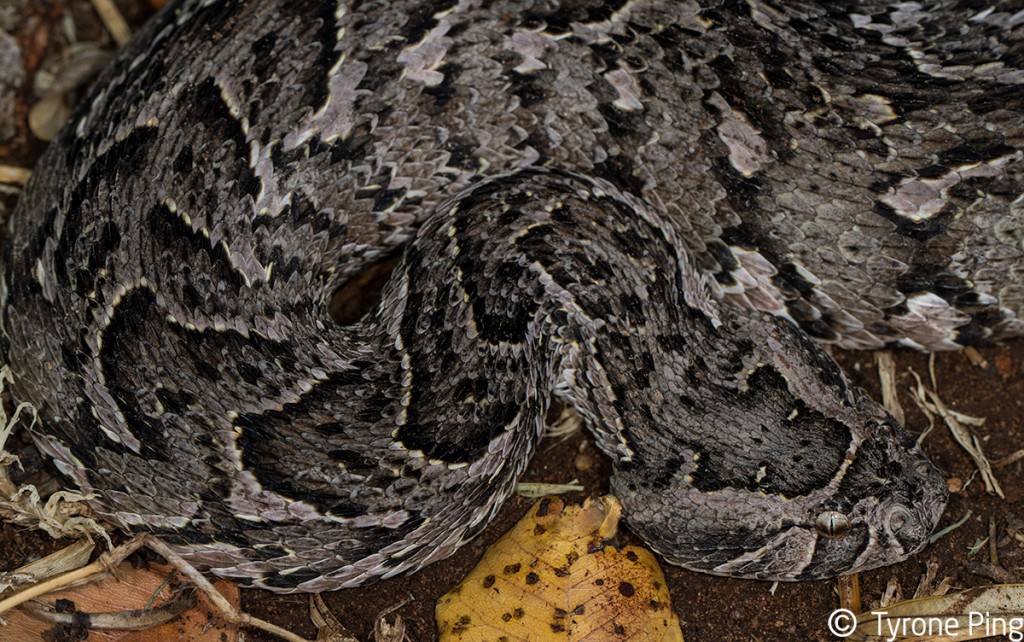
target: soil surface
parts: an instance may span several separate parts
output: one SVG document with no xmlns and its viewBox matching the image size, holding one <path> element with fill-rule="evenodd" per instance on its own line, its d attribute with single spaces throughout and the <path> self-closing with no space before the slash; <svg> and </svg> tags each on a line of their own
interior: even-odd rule
<svg viewBox="0 0 1024 642">
<path fill-rule="evenodd" d="M 1022 581 L 1024 461 L 995 470 L 1006 499 L 989 494 L 977 476 L 974 463 L 939 421 L 922 446 L 949 481 L 953 491 L 941 528 L 970 515 L 963 525 L 903 564 L 859 575 L 863 610 L 876 606 L 887 584 L 897 582 L 906 598 L 912 596 L 929 563 L 937 565 L 936 578 L 951 577 L 953 590 L 999 582 Z M 724 579 L 690 572 L 664 564 L 673 600 L 688 642 L 735 640 L 785 641 L 833 639 L 826 627 L 827 616 L 839 606 L 835 581 L 780 584 Z M 40 73 L 53 72 L 68 55 L 69 42 L 98 42 L 109 49 L 113 47 L 88 2 L 77 0 L 40 2 L 1 0 L 0 11 L 0 60 L 16 60 L 22 69 L 0 74 L 0 164 L 30 168 L 45 145 L 28 131 L 27 110 L 41 98 L 33 83 Z M 325 594 L 327 605 L 360 640 L 370 639 L 376 615 L 398 606 L 391 616 L 402 615 L 411 640 L 434 639 L 433 611 L 435 602 L 472 568 L 483 552 L 524 514 L 532 502 L 520 497 L 510 500 L 484 534 L 452 557 L 411 576 L 392 579 L 368 587 Z M 935 355 L 937 392 L 947 406 L 959 412 L 985 418 L 984 426 L 972 428 L 992 462 L 1024 448 L 1024 431 L 1020 420 L 1024 403 L 1024 342 L 979 350 L 985 362 L 979 366 L 962 352 Z M 564 441 L 545 440 L 523 481 L 566 483 L 576 478 L 587 490 L 566 496 L 569 503 L 608 491 L 609 466 L 585 435 L 578 434 Z M 317 634 L 308 617 L 309 596 L 277 596 L 259 590 L 243 591 L 243 609 L 312 639 Z M 9 570 L 67 544 L 37 533 L 0 523 L 0 571 Z M 906 412 L 906 426 L 916 434 L 928 427 L 928 420 L 911 400 L 908 390 L 914 385 L 911 368 L 928 381 L 928 356 L 903 350 L 895 354 L 899 399 Z M 874 357 L 863 353 L 835 354 L 855 382 L 880 399 L 880 387 Z M 23 457 L 30 481 L 38 483 L 48 470 L 23 437 L 10 447 Z M 116 3 L 134 27 L 153 12 L 148 2 L 125 0 Z M 17 198 L 17 189 L 0 186 L 0 219 L 5 223 Z M 985 545 L 971 552 L 994 531 L 996 546 Z M 246 640 L 270 640 L 270 636 L 246 632 Z M 639 543 L 625 530 L 619 537 L 622 543 Z"/>
</svg>

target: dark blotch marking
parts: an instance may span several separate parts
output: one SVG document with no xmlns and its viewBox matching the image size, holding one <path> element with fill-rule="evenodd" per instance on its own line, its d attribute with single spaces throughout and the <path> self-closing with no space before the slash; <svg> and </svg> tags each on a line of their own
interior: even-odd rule
<svg viewBox="0 0 1024 642">
<path fill-rule="evenodd" d="M 314 580 L 321 577 L 323 573 L 307 568 L 302 568 L 284 575 L 277 573 L 271 573 L 263 577 L 263 584 L 273 588 L 291 588 L 310 580 Z"/>
<path fill-rule="evenodd" d="M 526 110 L 537 104 L 542 103 L 550 97 L 550 88 L 557 85 L 558 72 L 551 70 L 543 70 L 524 74 L 511 70 L 506 75 L 511 82 L 510 90 L 519 98 L 519 104 Z"/>
<path fill-rule="evenodd" d="M 375 459 L 368 457 L 362 453 L 348 449 L 334 449 L 327 452 L 329 457 L 345 466 L 346 470 L 360 474 L 366 474 L 376 469 L 378 465 Z"/>
<path fill-rule="evenodd" d="M 185 144 L 172 163 L 172 169 L 179 174 L 186 175 L 192 172 L 194 160 L 193 154 L 194 154 L 192 146 L 188 144 Z"/>
<path fill-rule="evenodd" d="M 541 500 L 538 506 L 536 514 L 537 517 L 543 517 L 548 515 L 551 505 L 552 500 L 549 498 L 545 498 Z"/>
<path fill-rule="evenodd" d="M 949 166 L 955 166 L 976 163 L 983 163 L 1016 153 L 1014 148 L 1002 143 L 995 144 L 988 146 L 972 146 L 965 143 L 939 154 L 938 161 L 940 165 Z"/>
<path fill-rule="evenodd" d="M 87 262 L 92 257 L 94 241 L 90 238 L 88 246 L 79 247 L 79 238 L 86 225 L 94 223 L 96 219 L 110 214 L 100 209 L 92 209 L 87 213 L 83 211 L 83 204 L 94 197 L 99 187 L 115 181 L 127 171 L 132 171 L 145 162 L 150 147 L 157 137 L 157 131 L 153 128 L 136 128 L 123 140 L 114 144 L 94 161 L 86 174 L 72 191 L 68 206 L 64 212 L 64 221 L 54 251 L 54 262 L 57 267 L 57 281 L 63 288 L 69 285 L 68 274 L 75 274 L 75 267 L 82 264 L 72 253 L 86 252 Z M 46 223 L 41 227 L 30 245 L 32 256 L 41 256 L 46 240 L 54 235 L 53 225 L 59 210 L 55 208 L 47 212 Z M 116 247 L 115 241 L 112 237 L 107 241 Z M 23 279 L 27 282 L 35 284 L 35 279 Z M 101 259 L 100 255 L 96 254 L 96 260 Z M 121 242 L 118 235 L 116 243 Z"/>
<path fill-rule="evenodd" d="M 400 35 L 410 44 L 414 44 L 422 40 L 431 29 L 439 23 L 434 16 L 446 11 L 457 3 L 450 1 L 442 1 L 425 3 L 415 6 L 407 14 L 407 19 L 400 31 Z"/>
<path fill-rule="evenodd" d="M 460 634 L 467 631 L 472 621 L 469 615 L 462 615 L 454 624 L 452 630 L 452 634 Z"/>
<path fill-rule="evenodd" d="M 764 419 L 737 437 L 722 432 L 719 439 L 700 446 L 678 440 L 679 446 L 700 453 L 699 465 L 692 475 L 694 487 L 706 492 L 731 488 L 791 497 L 803 496 L 821 488 L 831 479 L 842 464 L 851 435 L 847 426 L 808 407 L 791 393 L 783 376 L 771 366 L 761 366 L 748 378 L 749 392 L 737 397 L 736 406 L 756 408 Z M 793 341 L 807 344 L 808 354 L 819 355 L 808 339 L 792 330 Z M 826 382 L 830 380 L 829 370 L 818 369 Z M 821 354 L 822 368 L 830 365 L 831 360 Z M 839 382 L 844 383 L 837 367 L 831 362 Z M 666 470 L 663 476 L 674 474 L 675 470 Z M 665 478 L 650 483 L 666 483 Z M 797 414 L 790 418 L 793 409 Z"/>
<path fill-rule="evenodd" d="M 149 208 L 143 219 L 157 247 L 176 248 L 180 257 L 189 263 L 192 257 L 201 253 L 209 257 L 211 265 L 216 272 L 210 276 L 213 282 L 227 283 L 231 291 L 241 291 L 246 287 L 241 276 L 234 268 L 226 251 L 221 243 L 211 245 L 210 240 L 201 233 L 192 229 L 184 220 L 163 203 Z M 190 296 L 197 301 L 205 301 L 204 297 L 193 288 Z"/>
<path fill-rule="evenodd" d="M 445 62 L 439 70 L 443 75 L 442 83 L 432 86 L 424 87 L 423 94 L 433 97 L 433 104 L 430 110 L 436 113 L 440 113 L 452 100 L 456 95 L 458 87 L 457 80 L 462 70 L 461 66 L 452 62 Z"/>
<path fill-rule="evenodd" d="M 872 211 L 896 225 L 896 233 L 922 243 L 926 242 L 935 237 L 945 233 L 948 225 L 955 219 L 956 208 L 948 204 L 936 215 L 930 218 L 919 221 L 914 221 L 897 213 L 895 209 L 883 202 L 875 201 Z"/>
<path fill-rule="evenodd" d="M 233 142 L 234 157 L 237 162 L 235 167 L 243 174 L 238 182 L 256 190 L 245 192 L 255 197 L 260 185 L 260 179 L 253 174 L 248 164 L 250 149 L 242 123 L 232 115 L 229 107 L 223 100 L 220 89 L 212 77 L 208 77 L 192 89 L 190 98 L 184 98 L 181 104 L 190 105 L 192 117 L 196 122 L 204 124 L 211 131 L 209 135 L 215 140 L 229 140 Z"/>
<path fill-rule="evenodd" d="M 122 362 L 138 361 L 140 357 L 138 351 L 140 344 L 151 345 L 158 339 L 158 330 L 164 326 L 156 307 L 154 295 L 147 289 L 136 289 L 124 295 L 114 312 L 114 316 L 102 335 L 102 348 L 99 355 L 100 366 L 110 394 L 124 417 L 127 427 L 142 444 L 142 457 L 167 463 L 174 458 L 166 448 L 165 427 L 162 420 L 149 414 L 142 408 L 136 395 L 140 382 L 126 378 L 130 374 L 121 367 Z M 97 439 L 97 444 L 114 444 L 108 438 Z"/>
</svg>

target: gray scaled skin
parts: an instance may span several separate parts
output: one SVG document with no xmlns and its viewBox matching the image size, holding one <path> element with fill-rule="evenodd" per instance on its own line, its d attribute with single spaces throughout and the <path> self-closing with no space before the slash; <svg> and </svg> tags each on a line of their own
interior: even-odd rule
<svg viewBox="0 0 1024 642">
<path fill-rule="evenodd" d="M 123 51 L 41 162 L 12 220 L 4 255 L 0 352 L 16 376 L 15 397 L 37 404 L 44 421 L 35 438 L 110 521 L 127 530 L 154 532 L 211 572 L 275 591 L 323 591 L 392 576 L 447 556 L 488 523 L 532 455 L 552 393 L 574 404 L 615 466 L 613 485 L 632 528 L 672 562 L 722 575 L 768 579 L 822 578 L 899 561 L 923 547 L 945 504 L 945 483 L 907 434 L 857 389 L 811 339 L 859 349 L 903 345 L 939 351 L 1016 336 L 1022 331 L 1022 19 L 1008 11 L 882 3 L 510 2 L 174 2 Z M 380 257 L 402 255 L 378 307 L 355 325 L 336 325 L 325 310 L 333 292 Z"/>
</svg>

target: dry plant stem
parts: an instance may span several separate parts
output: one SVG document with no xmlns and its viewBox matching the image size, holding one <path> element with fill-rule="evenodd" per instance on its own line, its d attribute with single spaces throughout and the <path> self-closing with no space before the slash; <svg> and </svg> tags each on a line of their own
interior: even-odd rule
<svg viewBox="0 0 1024 642">
<path fill-rule="evenodd" d="M 989 364 L 982 354 L 975 348 L 968 346 L 963 351 L 964 356 L 975 366 L 983 369 L 988 368 Z"/>
<path fill-rule="evenodd" d="M 941 417 L 955 440 L 972 458 L 989 492 L 1006 499 L 998 481 L 993 474 L 991 464 L 985 455 L 980 440 L 964 424 L 980 425 L 985 420 L 968 416 L 948 408 L 938 395 L 934 366 L 934 353 L 929 360 L 929 372 L 932 388 L 926 388 L 918 374 L 912 370 L 910 371 L 916 381 L 916 386 L 910 389 L 912 398 L 929 419 L 933 416 Z"/>
<path fill-rule="evenodd" d="M 374 636 L 375 642 L 409 642 L 410 639 L 406 633 L 405 624 L 400 615 L 396 615 L 394 624 L 390 624 L 387 620 L 387 616 L 399 609 L 412 600 L 412 595 L 409 598 L 385 610 L 378 615 L 374 625 Z"/>
<path fill-rule="evenodd" d="M 990 516 L 988 525 L 989 529 L 989 551 L 990 563 L 994 566 L 1000 566 L 997 544 L 997 533 L 995 517 Z"/>
<path fill-rule="evenodd" d="M 0 183 L 5 184 L 23 186 L 26 184 L 31 174 L 31 170 L 25 168 L 7 165 L 0 165 Z"/>
<path fill-rule="evenodd" d="M 855 613 L 861 612 L 861 603 L 859 585 L 859 574 L 852 574 L 854 575 L 841 576 L 837 578 L 837 587 L 839 595 L 840 607 L 845 608 Z"/>
<path fill-rule="evenodd" d="M 87 538 L 83 538 L 76 541 L 60 550 L 25 564 L 11 571 L 0 571 L 0 595 L 9 594 L 21 588 L 44 580 L 67 571 L 87 564 L 95 547 L 95 543 Z"/>
<path fill-rule="evenodd" d="M 994 566 L 988 563 L 978 562 L 970 562 L 963 568 L 969 573 L 983 577 L 992 581 L 1000 585 L 1010 585 L 1019 583 L 1020 579 L 1017 575 L 1000 566 Z"/>
<path fill-rule="evenodd" d="M 79 501 L 61 502 L 57 507 L 54 517 L 58 519 L 92 515 L 92 510 L 87 503 Z M 23 523 L 24 514 L 12 509 L 0 506 L 0 520 L 12 521 L 18 523 Z M 17 494 L 17 489 L 5 474 L 0 474 L 0 495 L 11 497 Z"/>
<path fill-rule="evenodd" d="M 73 583 L 102 574 L 114 574 L 113 569 L 132 553 L 143 547 L 147 547 L 163 557 L 207 596 L 211 603 L 228 622 L 265 631 L 290 642 L 310 642 L 304 638 L 273 624 L 241 612 L 228 602 L 202 574 L 169 548 L 166 544 L 149 535 L 138 535 L 128 542 L 103 554 L 93 563 L 26 588 L 0 601 L 0 614 L 44 594 L 67 587 Z"/>
<path fill-rule="evenodd" d="M 906 425 L 905 414 L 899 401 L 896 383 L 895 363 L 892 353 L 888 351 L 881 351 L 874 354 L 881 387 L 883 405 L 901 425 Z"/>
<path fill-rule="evenodd" d="M 1002 468 L 1024 459 L 1024 449 L 1020 449 L 1007 456 L 992 463 L 992 468 Z"/>
<path fill-rule="evenodd" d="M 310 619 L 318 631 L 317 638 L 318 642 L 359 642 L 356 638 L 349 633 L 334 614 L 330 610 L 320 594 L 311 594 L 309 607 Z"/>
<path fill-rule="evenodd" d="M 939 560 L 932 558 L 925 563 L 925 572 L 920 579 L 912 597 L 913 599 L 944 595 L 948 593 L 951 587 L 952 577 L 946 576 L 936 584 L 936 578 L 939 568 Z"/>
<path fill-rule="evenodd" d="M 53 607 L 44 603 L 32 600 L 23 604 L 22 608 L 38 619 L 60 625 L 69 626 L 81 621 L 84 615 L 87 619 L 89 629 L 117 630 L 121 631 L 144 630 L 169 622 L 195 603 L 189 595 L 178 595 L 170 601 L 157 607 L 116 612 L 77 613 L 64 613 L 55 611 Z"/>
<path fill-rule="evenodd" d="M 107 30 L 119 47 L 123 47 L 131 38 L 131 32 L 126 22 L 117 8 L 111 0 L 92 0 L 93 6 Z"/>
<path fill-rule="evenodd" d="M 890 577 L 879 600 L 879 607 L 886 607 L 903 601 L 903 595 L 902 588 L 898 580 L 894 577 Z"/>
<path fill-rule="evenodd" d="M 304 638 L 273 624 L 247 614 L 238 610 L 219 593 L 209 580 L 161 541 L 148 535 L 141 536 L 146 546 L 163 557 L 176 569 L 195 584 L 207 597 L 215 608 L 231 623 L 258 629 L 270 633 L 290 642 L 310 642 Z"/>
<path fill-rule="evenodd" d="M 85 566 L 51 578 L 28 587 L 0 601 L 0 614 L 20 605 L 27 601 L 56 590 L 62 589 L 72 584 L 99 574 L 111 572 L 112 568 L 123 561 L 126 557 L 146 544 L 144 537 L 138 537 L 117 548 L 100 555 L 97 560 Z"/>
</svg>

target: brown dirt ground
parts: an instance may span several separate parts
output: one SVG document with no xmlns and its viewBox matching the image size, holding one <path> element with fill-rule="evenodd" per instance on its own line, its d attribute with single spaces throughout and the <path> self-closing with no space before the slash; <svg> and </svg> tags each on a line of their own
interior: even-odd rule
<svg viewBox="0 0 1024 642">
<path fill-rule="evenodd" d="M 888 581 L 895 579 L 908 597 L 913 594 L 928 561 L 938 563 L 938 578 L 951 576 L 954 588 L 966 588 L 1020 577 L 1024 551 L 1020 539 L 1024 462 L 996 470 L 1007 499 L 991 496 L 974 476 L 974 464 L 940 424 L 924 443 L 924 448 L 947 478 L 966 487 L 953 494 L 941 526 L 947 526 L 971 511 L 972 515 L 963 526 L 903 564 L 860 575 L 863 606 L 875 605 Z M 835 582 L 814 582 L 779 585 L 773 595 L 769 583 L 716 578 L 664 565 L 674 603 L 689 642 L 732 640 L 786 641 L 831 639 L 826 628 L 826 616 L 838 606 Z M 510 501 L 483 535 L 451 557 L 412 576 L 393 579 L 364 588 L 325 594 L 327 604 L 360 639 L 368 639 L 376 615 L 398 604 L 413 641 L 434 639 L 433 610 L 435 601 L 471 569 L 484 550 L 523 515 L 531 502 L 518 497 Z M 938 392 L 950 408 L 988 419 L 983 427 L 975 429 L 992 461 L 1024 447 L 1024 431 L 1020 419 L 1024 402 L 1024 341 L 980 351 L 989 365 L 976 367 L 961 352 L 936 355 Z M 17 128 L 15 137 L 0 141 L 0 164 L 31 167 L 44 145 L 33 139 L 25 126 L 26 107 L 36 100 L 30 80 L 47 57 L 51 62 L 66 44 L 58 33 L 62 16 L 72 15 L 81 41 L 98 39 L 103 32 L 85 0 L 55 0 L 45 3 L 5 0 L 0 3 L 0 26 L 13 36 L 21 51 L 27 79 L 17 88 L 14 112 L 0 115 Z M 607 491 L 608 466 L 585 436 L 577 435 L 561 443 L 544 442 L 526 474 L 526 481 L 565 482 L 577 477 L 587 491 L 568 495 L 569 503 Z M 308 616 L 308 596 L 277 596 L 261 591 L 243 591 L 243 607 L 249 612 L 308 637 L 316 637 Z M 44 536 L 0 523 L 0 570 L 9 570 L 63 545 Z M 911 352 L 896 353 L 898 386 L 909 429 L 917 434 L 928 424 L 906 392 L 913 383 L 908 367 L 926 377 L 928 356 Z M 854 381 L 879 397 L 879 384 L 871 354 L 839 353 L 837 357 Z M 968 549 L 988 536 L 990 528 L 995 528 L 1000 570 L 987 572 L 988 546 L 972 557 Z M 152 11 L 140 0 L 119 0 L 118 5 L 135 26 Z M 15 198 L 0 193 L 0 217 L 6 220 Z M 40 475 L 41 462 L 33 463 L 30 449 L 20 451 L 30 470 Z M 273 639 L 249 631 L 247 640 Z M 634 543 L 627 531 L 619 536 L 623 543 Z"/>
</svg>

